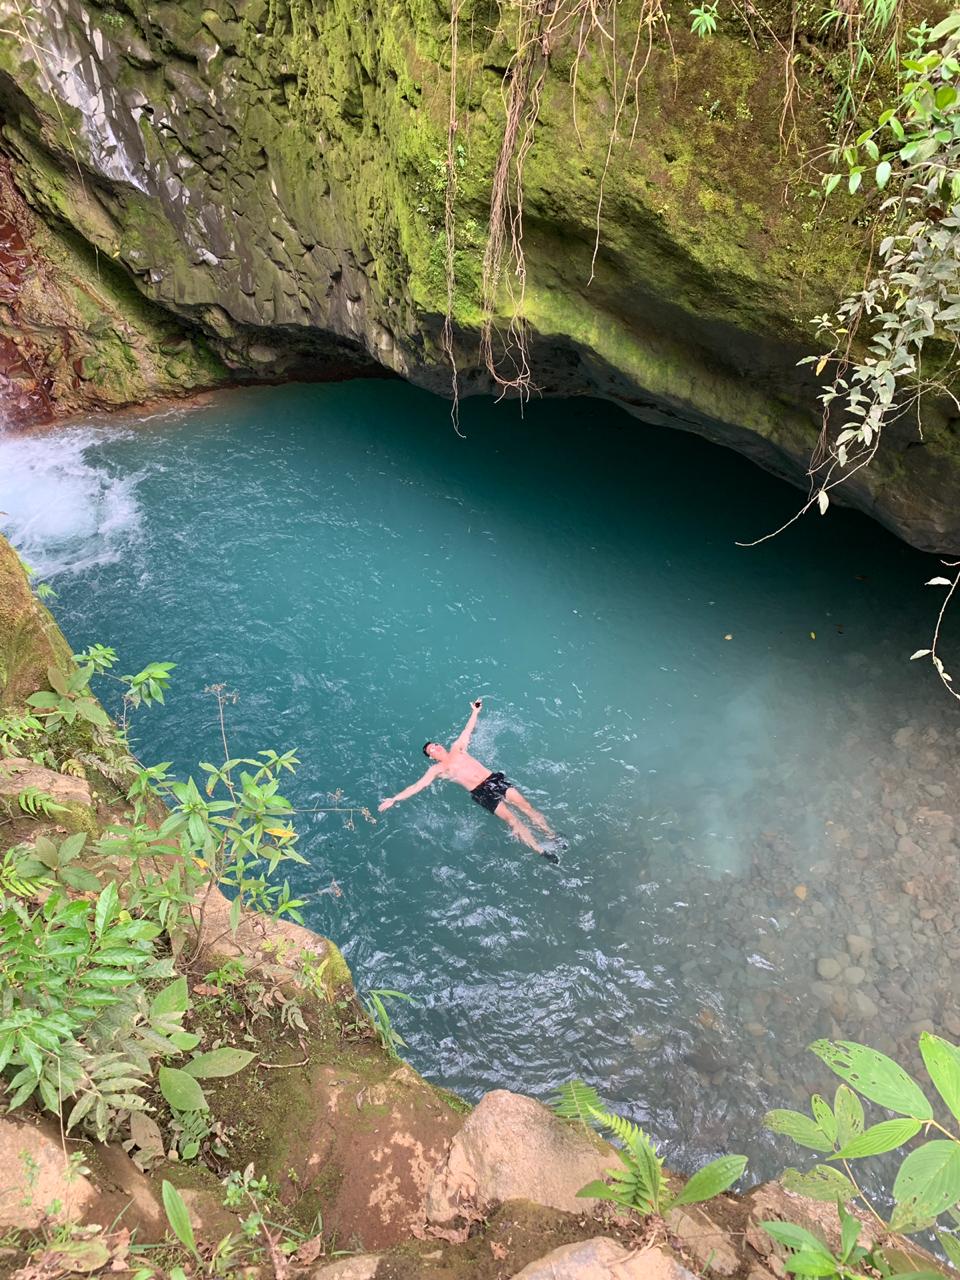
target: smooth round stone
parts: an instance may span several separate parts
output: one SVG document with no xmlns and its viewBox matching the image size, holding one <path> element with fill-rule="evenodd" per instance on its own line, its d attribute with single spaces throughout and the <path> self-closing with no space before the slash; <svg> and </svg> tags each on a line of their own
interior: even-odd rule
<svg viewBox="0 0 960 1280">
<path fill-rule="evenodd" d="M 865 1020 L 875 1018 L 878 1013 L 878 1006 L 873 1000 L 862 992 L 858 990 L 853 992 L 853 1005 L 859 1016 Z"/>
<path fill-rule="evenodd" d="M 864 980 L 865 976 L 865 972 L 860 966 L 850 966 L 843 972 L 843 979 L 849 986 L 859 986 Z"/>
<path fill-rule="evenodd" d="M 846 939 L 848 952 L 851 956 L 855 960 L 866 955 L 871 949 L 872 944 L 869 939 L 861 935 L 855 934 L 849 934 Z"/>
<path fill-rule="evenodd" d="M 843 967 L 839 961 L 832 957 L 821 957 L 817 963 L 817 971 L 820 977 L 827 981 L 833 981 L 839 976 L 843 969 Z"/>
</svg>

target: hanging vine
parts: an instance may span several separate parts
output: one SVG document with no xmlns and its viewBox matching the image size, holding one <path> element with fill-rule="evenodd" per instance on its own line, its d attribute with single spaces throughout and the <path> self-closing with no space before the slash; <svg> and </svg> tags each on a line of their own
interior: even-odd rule
<svg viewBox="0 0 960 1280">
<path fill-rule="evenodd" d="M 779 529 L 749 545 L 755 545 L 781 532 L 813 507 L 826 514 L 834 490 L 871 464 L 886 430 L 911 417 L 922 441 L 921 401 L 931 393 L 948 398 L 960 414 L 960 400 L 952 389 L 960 375 L 960 12 L 955 12 L 931 31 L 925 25 L 911 32 L 913 46 L 904 61 L 898 101 L 839 155 L 847 171 L 827 174 L 823 180 L 828 197 L 845 178 L 850 195 L 859 192 L 868 176 L 878 192 L 887 192 L 875 214 L 886 233 L 877 248 L 877 266 L 863 289 L 844 299 L 836 313 L 816 317 L 817 333 L 830 344 L 824 353 L 801 362 L 815 365 L 818 376 L 830 367 L 833 375 L 820 396 L 823 409 L 821 432 L 808 469 L 809 494 L 801 509 Z M 948 693 L 960 700 L 937 649 L 946 609 L 960 584 L 960 562 L 943 562 L 953 577 L 936 576 L 926 585 L 948 588 L 930 646 L 913 654 L 914 659 L 929 657 Z M 924 369 L 925 350 L 932 339 L 947 344 L 947 357 L 932 375 Z"/>
</svg>

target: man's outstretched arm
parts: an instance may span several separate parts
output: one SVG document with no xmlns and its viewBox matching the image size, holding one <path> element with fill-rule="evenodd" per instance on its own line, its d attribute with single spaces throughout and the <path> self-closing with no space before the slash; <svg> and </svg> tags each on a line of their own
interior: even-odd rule
<svg viewBox="0 0 960 1280">
<path fill-rule="evenodd" d="M 467 723 L 463 730 L 452 745 L 451 751 L 465 750 L 468 745 L 477 722 L 480 711 L 482 707 L 482 699 L 477 699 L 471 704 L 472 708 L 471 713 Z"/>
<path fill-rule="evenodd" d="M 379 812 L 383 812 L 391 807 L 397 802 L 408 798 L 423 790 L 432 783 L 441 771 L 439 766 L 435 765 L 428 769 L 420 779 L 391 798 L 384 799 L 378 807 Z"/>
</svg>

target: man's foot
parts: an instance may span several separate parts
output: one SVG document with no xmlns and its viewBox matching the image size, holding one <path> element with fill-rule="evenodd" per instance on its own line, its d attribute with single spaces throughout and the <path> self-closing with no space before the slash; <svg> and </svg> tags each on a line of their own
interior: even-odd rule
<svg viewBox="0 0 960 1280">
<path fill-rule="evenodd" d="M 541 850 L 539 855 L 544 859 L 554 865 L 559 865 L 559 858 L 555 853 Z"/>
</svg>

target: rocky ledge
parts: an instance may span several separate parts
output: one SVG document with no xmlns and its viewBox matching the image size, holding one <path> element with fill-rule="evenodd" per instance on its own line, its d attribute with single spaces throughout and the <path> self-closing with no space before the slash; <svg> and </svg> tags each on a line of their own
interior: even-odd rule
<svg viewBox="0 0 960 1280">
<path fill-rule="evenodd" d="M 15 219 L 26 252 L 38 238 L 73 257 L 55 274 L 75 303 L 53 327 L 40 318 L 21 338 L 28 307 L 7 302 L 7 381 L 30 384 L 46 411 L 217 382 L 224 375 L 262 379 L 387 369 L 446 394 L 451 380 L 439 337 L 447 299 L 444 201 L 450 93 L 449 9 L 371 1 L 360 21 L 340 3 L 318 6 L 310 0 L 50 0 L 36 8 L 0 0 L 0 107 L 2 139 L 18 187 L 40 220 Z M 573 52 L 561 40 L 551 50 L 535 143 L 526 160 L 524 191 L 525 304 L 534 384 L 544 393 L 614 398 L 644 422 L 693 430 L 741 451 L 776 473 L 800 483 L 819 430 L 815 381 L 795 364 L 812 344 L 810 320 L 862 281 L 864 240 L 859 205 L 838 195 L 826 211 L 798 156 L 816 153 L 834 93 L 815 22 L 766 2 L 755 8 L 761 37 L 733 17 L 707 42 L 690 35 L 688 3 L 658 6 L 670 25 L 652 30 L 649 58 L 621 122 L 599 200 L 616 109 L 610 66 L 624 61 L 646 10 L 639 0 L 616 6 L 625 46 L 613 54 L 598 33 L 578 60 L 576 120 L 570 86 Z M 492 389 L 478 357 L 480 283 L 493 167 L 503 130 L 503 78 L 514 49 L 507 23 L 478 1 L 457 6 L 461 26 L 456 161 L 454 340 L 463 395 Z M 927 403 L 922 441 L 908 424 L 889 434 L 879 458 L 840 494 L 923 548 L 960 550 L 960 456 L 955 418 L 941 403 Z M 783 48 L 796 37 L 798 85 L 792 151 L 782 136 Z M 505 295 L 496 321 L 505 333 L 512 309 Z"/>
</svg>

